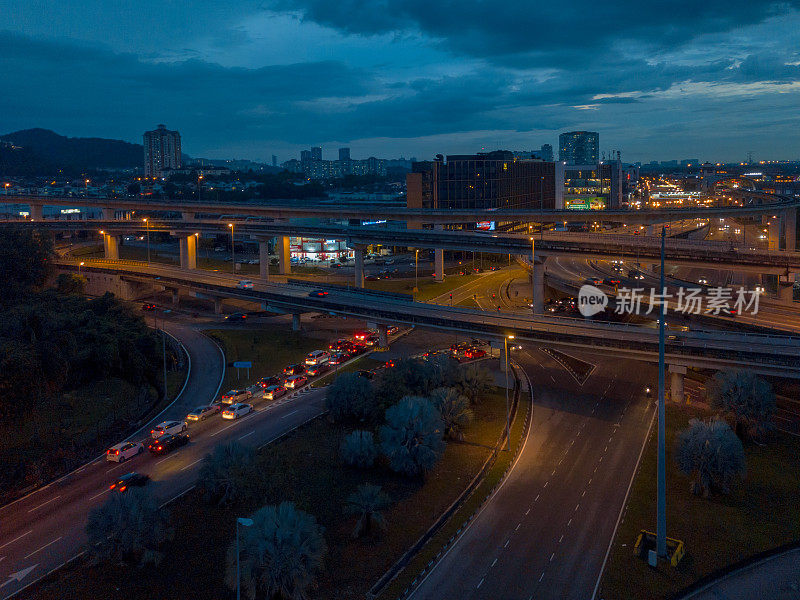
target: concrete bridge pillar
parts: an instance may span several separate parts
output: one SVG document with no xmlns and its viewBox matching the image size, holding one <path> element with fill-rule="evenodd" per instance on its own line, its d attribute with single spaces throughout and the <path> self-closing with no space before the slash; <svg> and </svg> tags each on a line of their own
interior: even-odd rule
<svg viewBox="0 0 800 600">
<path fill-rule="evenodd" d="M 545 289 L 544 278 L 545 270 L 544 261 L 534 261 L 531 272 L 532 296 L 532 311 L 534 315 L 539 315 L 544 313 L 544 299 Z"/>
<path fill-rule="evenodd" d="M 39 221 L 43 220 L 43 205 L 30 205 L 29 208 L 30 219 L 35 221 Z"/>
<path fill-rule="evenodd" d="M 291 274 L 291 259 L 290 240 L 289 236 L 277 236 L 277 251 L 279 258 L 279 273 L 282 275 L 287 275 Z"/>
<path fill-rule="evenodd" d="M 784 224 L 785 249 L 788 251 L 797 251 L 797 208 L 786 209 L 783 220 Z"/>
<path fill-rule="evenodd" d="M 645 235 L 651 237 L 658 235 L 657 230 L 657 225 L 655 224 L 650 224 L 646 226 Z"/>
<path fill-rule="evenodd" d="M 116 212 L 113 208 L 105 208 L 104 206 L 101 210 L 102 221 L 110 221 L 115 220 Z"/>
<path fill-rule="evenodd" d="M 780 220 L 775 218 L 771 218 L 768 223 L 768 246 L 769 250 L 779 250 L 780 225 Z"/>
<path fill-rule="evenodd" d="M 377 325 L 378 333 L 378 339 L 379 337 L 378 344 L 380 349 L 388 349 L 389 346 L 388 341 L 387 325 L 379 324 Z"/>
<path fill-rule="evenodd" d="M 783 303 L 789 304 L 793 303 L 794 294 L 793 285 L 794 281 L 794 277 L 790 277 L 790 281 L 788 285 L 784 285 L 779 280 L 777 289 L 778 297 L 779 301 Z"/>
<path fill-rule="evenodd" d="M 259 269 L 260 277 L 264 282 L 269 282 L 269 250 L 268 241 L 265 239 L 258 239 L 259 249 Z"/>
<path fill-rule="evenodd" d="M 443 249 L 434 249 L 435 259 L 434 269 L 435 275 L 435 281 L 440 282 L 444 281 L 444 264 Z"/>
<path fill-rule="evenodd" d="M 223 301 L 221 297 L 216 297 L 213 299 L 214 305 L 214 313 L 217 314 L 221 314 L 222 312 L 222 305 Z"/>
<path fill-rule="evenodd" d="M 188 236 L 181 236 L 179 240 L 180 254 L 180 266 L 184 269 L 197 269 L 197 237 L 193 234 Z"/>
<path fill-rule="evenodd" d="M 180 297 L 179 289 L 176 288 L 171 290 L 171 298 L 172 304 L 173 306 L 177 306 L 179 305 Z"/>
<path fill-rule="evenodd" d="M 364 288 L 364 268 L 365 250 L 365 246 L 359 244 L 354 246 L 355 262 L 355 287 L 360 288 Z"/>
<path fill-rule="evenodd" d="M 104 257 L 109 260 L 119 260 L 119 236 L 107 234 L 103 233 L 104 251 Z"/>
<path fill-rule="evenodd" d="M 292 330 L 295 331 L 300 331 L 301 327 L 301 314 L 299 313 L 293 313 L 292 318 Z"/>
<path fill-rule="evenodd" d="M 682 403 L 685 401 L 684 384 L 684 378 L 687 372 L 687 366 L 669 365 L 670 381 L 670 398 L 672 402 Z"/>
</svg>

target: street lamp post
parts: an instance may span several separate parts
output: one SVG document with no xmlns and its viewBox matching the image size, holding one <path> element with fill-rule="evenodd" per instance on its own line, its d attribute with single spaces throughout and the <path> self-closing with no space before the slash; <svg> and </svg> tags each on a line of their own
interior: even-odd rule
<svg viewBox="0 0 800 600">
<path fill-rule="evenodd" d="M 659 380 L 658 401 L 657 483 L 657 554 L 659 558 L 667 557 L 666 536 L 666 494 L 665 453 L 665 327 L 666 305 L 662 304 L 659 322 L 659 367 L 658 376 Z M 661 240 L 661 252 L 660 293 L 664 294 L 665 278 L 665 229 L 662 225 Z"/>
<path fill-rule="evenodd" d="M 246 527 L 250 527 L 254 523 L 252 519 L 240 517 L 236 519 L 236 596 L 237 600 L 240 600 L 240 562 L 239 539 L 239 525 Z"/>
<path fill-rule="evenodd" d="M 510 451 L 510 410 L 508 373 L 509 369 L 508 354 L 508 340 L 516 339 L 514 335 L 508 335 L 504 337 L 505 367 L 505 382 L 506 404 L 506 450 Z"/>
<path fill-rule="evenodd" d="M 143 221 L 145 222 L 146 226 L 147 249 L 147 262 L 149 266 L 151 260 L 150 255 L 150 247 L 149 224 L 149 219 L 144 217 Z"/>
<path fill-rule="evenodd" d="M 81 273 L 81 268 L 85 263 L 82 261 L 80 261 L 78 267 L 78 274 L 80 277 Z"/>
<path fill-rule="evenodd" d="M 234 223 L 229 223 L 228 225 L 231 231 L 231 241 L 232 273 L 235 274 L 235 254 L 234 231 Z"/>
<path fill-rule="evenodd" d="M 418 293 L 418 261 L 419 249 L 415 249 L 415 285 L 413 291 L 414 293 Z"/>
</svg>

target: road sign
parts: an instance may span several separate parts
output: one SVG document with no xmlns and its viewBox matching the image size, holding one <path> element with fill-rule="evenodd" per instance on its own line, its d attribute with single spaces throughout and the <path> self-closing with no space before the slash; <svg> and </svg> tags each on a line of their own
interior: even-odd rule
<svg viewBox="0 0 800 600">
<path fill-rule="evenodd" d="M 250 361 L 237 361 L 232 364 L 236 368 L 252 368 L 252 362 Z"/>
</svg>

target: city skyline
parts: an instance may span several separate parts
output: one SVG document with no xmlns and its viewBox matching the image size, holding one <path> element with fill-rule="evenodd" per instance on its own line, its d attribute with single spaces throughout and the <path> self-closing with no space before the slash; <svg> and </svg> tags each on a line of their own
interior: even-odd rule
<svg viewBox="0 0 800 600">
<path fill-rule="evenodd" d="M 800 141 L 791 133 L 800 122 L 796 109 L 800 83 L 800 61 L 797 54 L 800 15 L 796 3 L 761 3 L 759 8 L 708 2 L 699 8 L 642 14 L 636 7 L 620 4 L 595 13 L 578 2 L 553 10 L 510 4 L 494 15 L 481 4 L 466 4 L 455 14 L 425 14 L 421 6 L 364 5 L 350 12 L 304 0 L 266 3 L 242 2 L 231 5 L 174 3 L 157 11 L 153 2 L 109 6 L 86 0 L 35 9 L 5 0 L 0 5 L 0 47 L 6 80 L 14 82 L 14 94 L 4 94 L 0 104 L 4 131 L 41 126 L 72 136 L 105 136 L 134 141 L 152 123 L 165 122 L 183 133 L 189 154 L 213 157 L 242 157 L 268 162 L 272 154 L 294 157 L 307 144 L 360 147 L 366 155 L 413 155 L 426 158 L 438 152 L 473 152 L 482 148 L 527 148 L 556 143 L 559 132 L 574 130 L 601 131 L 604 149 L 622 149 L 624 161 L 645 161 L 694 156 L 722 161 L 744 160 L 749 150 L 761 159 L 800 158 Z M 97 80 L 107 83 L 88 95 Z M 541 35 L 528 35 L 533 26 Z"/>
</svg>

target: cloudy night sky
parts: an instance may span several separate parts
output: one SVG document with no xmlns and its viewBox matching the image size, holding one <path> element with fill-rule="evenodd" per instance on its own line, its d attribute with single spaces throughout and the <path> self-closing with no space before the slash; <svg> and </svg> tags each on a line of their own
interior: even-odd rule
<svg viewBox="0 0 800 600">
<path fill-rule="evenodd" d="M 141 133 L 161 122 L 182 133 L 184 151 L 193 156 L 266 160 L 275 153 L 281 161 L 298 156 L 300 148 L 322 144 L 325 158 L 333 158 L 339 145 L 351 145 L 353 158 L 413 156 L 419 157 L 502 148 L 524 150 L 557 143 L 558 132 L 580 129 L 600 131 L 601 151 L 620 149 L 626 161 L 676 159 L 743 160 L 751 149 L 757 159 L 800 159 L 800 2 L 670 2 L 651 7 L 635 1 L 492 2 L 485 0 L 268 0 L 256 1 L 120 0 L 0 1 L 0 133 L 34 127 L 50 128 L 64 135 L 110 137 L 141 143 Z"/>
</svg>

